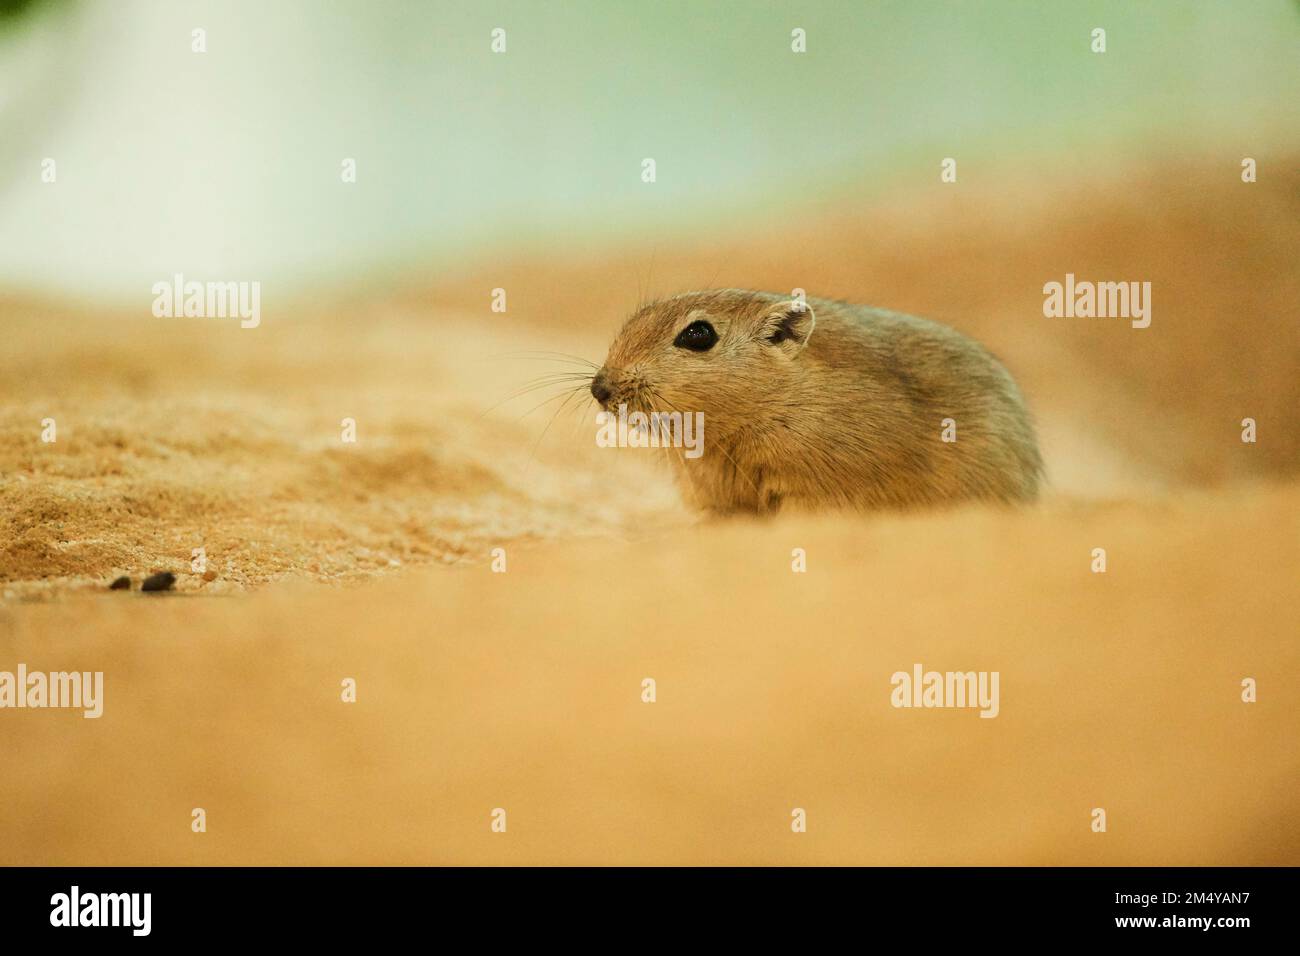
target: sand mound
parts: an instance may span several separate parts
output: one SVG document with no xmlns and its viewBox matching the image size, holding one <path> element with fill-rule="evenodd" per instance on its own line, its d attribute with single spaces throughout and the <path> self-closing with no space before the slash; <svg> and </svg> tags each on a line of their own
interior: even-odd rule
<svg viewBox="0 0 1300 956">
<path fill-rule="evenodd" d="M 530 333 L 501 331 L 448 347 L 425 317 L 403 316 L 383 305 L 370 307 L 363 333 L 341 316 L 299 316 L 282 325 L 248 331 L 177 318 L 162 335 L 155 319 L 74 320 L 75 330 L 53 326 L 47 311 L 11 308 L 6 322 L 14 349 L 4 379 L 2 540 L 0 574 L 7 597 L 31 597 L 103 585 L 114 576 L 168 569 L 179 576 L 177 589 L 226 592 L 289 576 L 349 582 L 412 563 L 483 561 L 494 545 L 630 531 L 649 516 L 676 522 L 675 499 L 649 462 L 597 456 L 588 430 L 575 442 L 575 419 L 567 415 L 544 442 L 548 408 L 526 414 L 540 399 L 527 396 L 490 408 L 554 365 L 504 355 L 530 340 Z M 614 501 L 607 488 L 614 480 L 647 486 L 634 501 Z M 192 551 L 201 546 L 218 577 L 210 583 L 191 571 Z M 55 442 L 42 442 L 42 420 L 55 419 Z M 356 442 L 344 442 L 343 419 L 356 422 Z"/>
<path fill-rule="evenodd" d="M 1174 496 L 1160 505 L 1057 505 L 1013 514 L 979 511 L 908 519 L 742 522 L 628 543 L 547 544 L 511 553 L 509 568 L 405 569 L 360 590 L 283 584 L 234 601 L 112 593 L 30 605 L 0 619 L 5 652 L 33 669 L 96 668 L 105 671 L 104 716 L 94 721 L 69 712 L 8 712 L 0 725 L 5 753 L 24 773 L 0 775 L 0 861 L 6 863 L 155 864 L 428 863 L 1279 864 L 1300 862 L 1295 784 L 1300 660 L 1292 613 L 1300 564 L 1300 487 L 1243 494 Z M 1000 715 L 982 720 L 974 710 L 903 710 L 890 707 L 890 676 L 919 662 L 928 668 L 1000 671 Z M 1089 550 L 1103 544 L 1111 557 L 1106 575 L 1089 572 Z M 790 833 L 792 808 L 808 811 L 808 833 Z M 1240 681 L 1258 680 L 1259 703 L 1242 703 Z M 792 548 L 807 550 L 808 573 L 791 573 Z M 1092 808 L 1107 810 L 1108 833 L 1090 831 Z M 495 807 L 508 811 L 508 833 L 489 830 Z M 190 832 L 192 808 L 207 811 L 207 833 Z M 343 679 L 357 681 L 357 703 L 340 702 Z M 655 704 L 640 701 L 645 677 L 657 681 Z"/>
</svg>

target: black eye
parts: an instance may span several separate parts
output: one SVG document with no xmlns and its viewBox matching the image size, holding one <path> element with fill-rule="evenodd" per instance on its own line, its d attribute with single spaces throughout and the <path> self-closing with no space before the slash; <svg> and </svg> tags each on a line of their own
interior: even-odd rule
<svg viewBox="0 0 1300 956">
<path fill-rule="evenodd" d="M 674 341 L 674 345 L 699 352 L 710 350 L 718 339 L 717 333 L 711 324 L 702 320 L 698 320 L 691 323 L 680 332 Z"/>
</svg>

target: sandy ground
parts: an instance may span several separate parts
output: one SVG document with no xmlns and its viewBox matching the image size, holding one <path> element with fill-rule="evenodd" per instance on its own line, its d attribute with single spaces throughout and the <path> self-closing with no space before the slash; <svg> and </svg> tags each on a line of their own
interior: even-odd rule
<svg viewBox="0 0 1300 956">
<path fill-rule="evenodd" d="M 1119 192 L 1086 180 L 1054 202 L 997 192 L 824 210 L 763 239 L 705 238 L 684 249 L 513 261 L 508 316 L 487 312 L 490 269 L 378 299 L 264 311 L 263 326 L 63 308 L 15 296 L 0 301 L 5 333 L 0 372 L 0 668 L 104 670 L 107 701 L 99 721 L 54 711 L 0 712 L 0 863 L 832 862 L 837 863 L 1297 863 L 1297 583 L 1300 579 L 1300 343 L 1294 303 L 1300 300 L 1300 179 L 1251 192 L 1198 166 Z M 531 378 L 570 367 L 517 353 L 551 349 L 597 359 L 641 283 L 649 294 L 708 284 L 807 289 L 927 314 L 980 335 L 1017 374 L 1040 421 L 1053 489 L 1033 510 L 696 524 L 648 458 L 593 448 L 591 422 L 566 412 L 548 388 L 509 400 Z M 1045 324 L 1040 286 L 1070 270 L 1083 277 L 1152 280 L 1156 313 L 1149 331 L 1111 320 Z M 938 669 L 1001 672 L 1002 714 L 891 709 L 889 676 L 917 662 Z M 112 576 L 176 572 L 176 595 L 105 592 Z M 189 571 L 195 547 L 205 548 L 214 581 Z M 1239 441 L 1244 416 L 1261 422 L 1257 445 Z M 1108 573 L 1089 573 L 1091 548 L 1108 549 Z M 208 810 L 208 833 L 190 833 L 191 808 Z M 808 833 L 790 833 L 791 808 L 808 810 Z M 1091 808 L 1107 808 L 1109 832 L 1090 832 Z M 508 809 L 507 834 L 489 831 L 492 808 Z M 1258 680 L 1259 702 L 1240 701 L 1241 678 Z M 507 548 L 508 572 L 489 570 L 491 548 Z M 808 574 L 790 572 L 794 547 L 808 550 Z M 358 680 L 357 704 L 338 699 L 346 677 Z M 342 443 L 340 421 L 357 420 L 357 443 Z M 657 680 L 658 701 L 640 701 L 643 678 Z M 40 441 L 44 418 L 56 420 L 57 442 Z"/>
</svg>

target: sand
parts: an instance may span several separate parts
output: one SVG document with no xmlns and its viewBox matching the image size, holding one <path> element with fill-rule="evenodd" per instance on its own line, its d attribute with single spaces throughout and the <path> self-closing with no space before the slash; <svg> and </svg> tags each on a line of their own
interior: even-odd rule
<svg viewBox="0 0 1300 956">
<path fill-rule="evenodd" d="M 1293 307 L 1300 293 L 1300 181 L 1250 192 L 1200 165 L 1123 191 L 1074 180 L 1053 201 L 991 193 L 822 209 L 776 235 L 703 237 L 670 253 L 631 246 L 613 255 L 513 257 L 507 316 L 486 309 L 500 261 L 388 294 L 264 309 L 263 327 L 60 305 L 14 293 L 0 301 L 0 668 L 104 670 L 106 711 L 98 721 L 59 711 L 0 711 L 0 863 L 925 863 L 1297 864 L 1297 585 L 1300 575 L 1300 340 Z M 597 360 L 641 280 L 649 294 L 711 283 L 814 290 L 930 315 L 981 336 L 1017 375 L 1039 420 L 1053 485 L 1034 509 L 700 523 L 680 504 L 659 461 L 593 447 L 594 426 L 548 388 L 509 400 L 532 377 L 575 368 L 529 352 L 554 350 Z M 1040 285 L 1065 275 L 1153 281 L 1155 313 L 1148 331 L 1113 320 L 1044 323 Z M 999 670 L 1001 714 L 891 708 L 889 675 L 918 663 L 941 670 Z M 176 594 L 107 591 L 110 579 L 175 572 Z M 1245 416 L 1259 421 L 1259 443 L 1239 441 Z M 792 808 L 808 810 L 808 833 L 790 832 Z M 791 549 L 807 549 L 808 573 L 791 572 Z M 1107 548 L 1107 573 L 1089 571 L 1094 547 Z M 207 833 L 190 832 L 192 808 L 208 811 Z M 1108 832 L 1090 831 L 1092 808 L 1107 809 Z M 1259 702 L 1241 702 L 1244 677 L 1258 680 Z M 505 835 L 488 827 L 495 807 L 509 813 Z M 344 678 L 357 680 L 357 703 L 339 700 Z M 507 573 L 491 571 L 491 549 L 505 548 Z M 641 702 L 644 678 L 657 681 L 657 702 Z M 341 441 L 343 418 L 356 420 L 357 442 Z M 56 420 L 57 441 L 40 440 L 45 418 Z M 190 566 L 202 546 L 211 581 Z"/>
</svg>

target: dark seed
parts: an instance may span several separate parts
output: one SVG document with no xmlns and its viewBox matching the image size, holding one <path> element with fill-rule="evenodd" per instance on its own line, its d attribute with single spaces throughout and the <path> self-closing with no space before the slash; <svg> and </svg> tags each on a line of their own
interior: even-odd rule
<svg viewBox="0 0 1300 956">
<path fill-rule="evenodd" d="M 129 590 L 131 586 L 131 579 L 127 576 L 120 576 L 113 581 L 110 585 L 110 589 L 115 590 L 127 589 Z"/>
<path fill-rule="evenodd" d="M 174 584 L 176 579 L 174 574 L 170 572 L 159 572 L 148 577 L 142 582 L 141 591 L 163 591 L 170 590 Z"/>
</svg>

